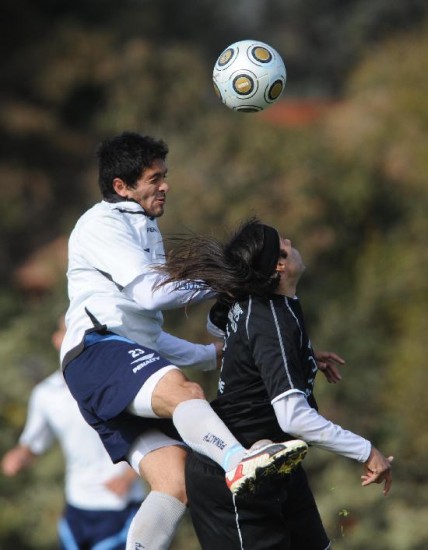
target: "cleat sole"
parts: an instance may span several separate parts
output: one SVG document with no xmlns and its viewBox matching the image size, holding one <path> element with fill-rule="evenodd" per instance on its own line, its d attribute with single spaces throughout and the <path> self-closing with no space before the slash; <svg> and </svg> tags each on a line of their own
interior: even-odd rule
<svg viewBox="0 0 428 550">
<path fill-rule="evenodd" d="M 239 486 L 234 488 L 232 492 L 237 496 L 244 496 L 248 494 L 254 494 L 261 482 L 267 478 L 286 476 L 296 469 L 305 457 L 307 452 L 307 445 L 302 445 L 291 449 L 284 449 L 284 453 L 279 453 L 268 465 L 256 467 L 253 476 L 244 478 Z"/>
</svg>

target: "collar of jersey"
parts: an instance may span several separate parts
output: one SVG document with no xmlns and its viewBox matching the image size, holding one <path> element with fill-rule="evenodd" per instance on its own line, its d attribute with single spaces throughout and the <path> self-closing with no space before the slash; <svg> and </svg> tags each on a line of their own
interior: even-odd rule
<svg viewBox="0 0 428 550">
<path fill-rule="evenodd" d="M 150 217 L 141 206 L 141 205 L 134 201 L 129 200 L 129 201 L 112 202 L 104 201 L 106 205 L 109 205 L 112 210 L 118 210 L 124 212 L 135 213 L 144 215 L 150 218 Z"/>
</svg>

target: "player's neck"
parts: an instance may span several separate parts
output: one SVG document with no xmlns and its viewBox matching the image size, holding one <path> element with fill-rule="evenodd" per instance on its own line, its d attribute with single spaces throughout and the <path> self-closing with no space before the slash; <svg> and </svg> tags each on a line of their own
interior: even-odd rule
<svg viewBox="0 0 428 550">
<path fill-rule="evenodd" d="M 276 291 L 276 293 L 287 297 L 294 298 L 297 292 L 297 287 L 300 276 L 293 276 L 282 274 L 281 275 L 280 283 Z"/>
<path fill-rule="evenodd" d="M 294 298 L 296 295 L 297 288 L 297 284 L 291 285 L 293 284 L 288 284 L 290 285 L 282 285 L 277 289 L 276 294 L 279 294 L 290 298 Z"/>
</svg>

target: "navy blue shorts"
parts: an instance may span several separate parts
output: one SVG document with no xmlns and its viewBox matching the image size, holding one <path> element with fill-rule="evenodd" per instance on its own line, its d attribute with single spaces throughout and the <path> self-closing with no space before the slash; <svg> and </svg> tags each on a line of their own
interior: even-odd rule
<svg viewBox="0 0 428 550">
<path fill-rule="evenodd" d="M 108 550 L 125 550 L 126 546 L 126 539 L 130 524 L 134 516 L 140 507 L 140 503 L 131 503 L 123 510 L 85 510 L 67 505 L 58 526 L 58 531 L 61 550 L 89 550 L 97 548 Z"/>
<path fill-rule="evenodd" d="M 77 402 L 84 418 L 98 433 L 112 461 L 116 463 L 127 459 L 126 457 L 135 439 L 149 429 L 158 429 L 170 437 L 181 440 L 170 419 L 156 419 L 139 417 L 130 413 L 126 410 L 148 378 L 160 369 L 171 364 L 155 351 L 112 333 L 103 334 L 91 333 L 85 340 L 85 349 L 66 366 L 64 373 L 65 380 L 73 396 Z"/>
</svg>

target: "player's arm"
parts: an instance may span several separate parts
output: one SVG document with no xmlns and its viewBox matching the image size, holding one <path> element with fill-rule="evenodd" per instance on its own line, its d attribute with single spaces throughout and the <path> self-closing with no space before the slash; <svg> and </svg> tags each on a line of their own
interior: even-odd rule
<svg viewBox="0 0 428 550">
<path fill-rule="evenodd" d="M 29 402 L 26 422 L 22 433 L 19 439 L 19 444 L 29 448 L 34 455 L 39 455 L 43 453 L 52 446 L 55 436 L 45 414 L 45 405 L 47 397 L 41 386 L 36 386 L 30 397 Z"/>
<path fill-rule="evenodd" d="M 214 298 L 215 293 L 203 286 L 193 282 L 185 281 L 178 283 L 168 283 L 164 285 L 160 285 L 161 277 L 153 267 L 148 267 L 145 272 L 137 277 L 129 284 L 124 289 L 124 293 L 139 305 L 142 309 L 150 311 L 175 309 L 182 307 L 187 304 L 196 304 L 204 300 Z"/>
<path fill-rule="evenodd" d="M 349 431 L 343 429 L 325 418 L 309 405 L 304 394 L 300 392 L 294 392 L 275 400 L 272 404 L 281 429 L 285 432 L 297 437 L 304 439 L 307 443 L 364 463 L 369 457 L 371 449 L 371 442 Z"/>
<path fill-rule="evenodd" d="M 19 444 L 7 452 L 4 456 L 1 462 L 1 466 L 2 472 L 5 476 L 12 477 L 16 475 L 23 470 L 31 466 L 37 456 L 36 454 L 32 452 L 30 448 L 25 445 Z"/>
<path fill-rule="evenodd" d="M 304 394 L 295 391 L 276 400 L 272 403 L 279 425 L 283 431 L 295 437 L 300 438 L 312 445 L 358 461 L 364 464 L 365 472 L 363 476 L 363 486 L 384 481 L 384 495 L 388 493 L 392 482 L 391 471 L 392 457 L 386 458 L 366 439 L 333 423 L 325 418 L 309 405 Z"/>
<path fill-rule="evenodd" d="M 162 331 L 157 341 L 157 345 L 159 353 L 174 364 L 180 367 L 189 367 L 197 370 L 206 371 L 216 369 L 218 361 L 221 356 L 223 344 L 219 342 L 206 345 L 193 343 L 177 337 Z"/>
<path fill-rule="evenodd" d="M 298 349 L 292 333 L 281 315 L 277 315 L 274 322 L 266 309 L 259 308 L 250 319 L 248 331 L 254 356 L 272 403 L 279 425 L 283 431 L 310 444 L 353 459 L 365 464 L 367 474 L 367 466 L 370 462 L 371 443 L 360 436 L 348 431 L 326 419 L 310 406 L 305 395 L 306 383 L 302 376 Z M 383 462 L 379 461 L 376 477 L 364 479 L 365 485 L 385 479 L 385 495 L 390 487 L 390 460 L 383 457 Z"/>
<path fill-rule="evenodd" d="M 36 386 L 31 395 L 29 401 L 26 423 L 19 440 L 19 444 L 4 455 L 2 462 L 2 470 L 5 475 L 10 476 L 14 476 L 24 469 L 30 467 L 37 456 L 44 452 L 51 445 L 54 438 L 53 434 L 45 418 L 43 411 L 43 397 L 40 388 Z"/>
<path fill-rule="evenodd" d="M 131 229 L 114 214 L 98 219 L 92 219 L 84 221 L 71 240 L 72 246 L 76 246 L 81 256 L 86 257 L 89 265 L 109 280 L 129 298 L 135 302 L 144 310 L 151 311 L 173 309 L 182 307 L 188 303 L 197 303 L 205 299 L 213 297 L 213 293 L 204 286 L 189 282 L 173 283 L 159 286 L 161 276 L 153 263 L 150 253 L 143 250 L 140 242 L 136 241 Z M 163 255 L 162 246 L 157 254 Z"/>
</svg>

